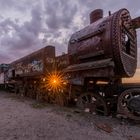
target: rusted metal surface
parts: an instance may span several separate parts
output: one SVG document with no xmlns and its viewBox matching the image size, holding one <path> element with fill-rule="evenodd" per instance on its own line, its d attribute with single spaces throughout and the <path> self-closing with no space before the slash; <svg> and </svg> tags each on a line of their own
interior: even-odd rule
<svg viewBox="0 0 140 140">
<path fill-rule="evenodd" d="M 84 85 L 84 79 L 87 77 L 91 77 L 92 74 L 92 77 L 97 78 L 101 77 L 103 78 L 107 78 L 109 81 L 110 77 L 113 77 L 114 75 L 114 69 L 113 71 L 114 64 L 112 60 L 110 59 L 103 59 L 105 60 L 100 60 L 91 62 L 76 64 L 69 66 L 64 70 L 65 72 L 70 74 L 70 83 L 73 84 L 80 85 Z"/>
<path fill-rule="evenodd" d="M 51 73 L 56 72 L 56 73 L 60 71 L 62 72 L 64 68 L 68 66 L 68 59 L 67 54 L 64 54 L 60 56 L 55 57 L 55 47 L 51 46 L 46 46 L 46 47 L 42 49 L 35 52 L 15 61 L 10 64 L 10 68 L 8 71 L 8 86 L 12 84 L 13 86 L 14 91 L 18 94 L 20 94 L 23 96 L 27 96 L 41 101 L 45 101 L 51 103 L 56 103 L 56 102 L 60 105 L 66 104 L 67 100 L 67 99 L 64 92 L 60 91 L 63 93 L 56 94 L 52 93 L 49 88 L 46 84 L 48 79 L 47 79 L 50 74 L 51 76 Z M 9 82 L 12 80 L 14 79 L 14 82 L 12 83 Z"/>
<path fill-rule="evenodd" d="M 95 62 L 94 61 L 92 62 L 82 63 L 69 66 L 65 69 L 67 72 L 79 71 L 88 70 L 99 68 L 97 69 L 101 68 L 108 67 L 114 67 L 114 63 L 110 60 L 112 59 L 105 59 L 103 60 L 99 60 Z"/>
<path fill-rule="evenodd" d="M 131 17 L 128 10 L 124 9 L 122 9 L 107 17 L 101 18 L 102 16 L 102 11 L 98 9 L 98 10 L 93 11 L 90 16 L 91 18 L 91 24 L 83 29 L 73 34 L 69 42 L 68 51 L 70 65 L 78 65 L 83 63 L 83 64 L 91 62 L 95 62 L 101 60 L 107 59 L 111 59 L 114 64 L 113 71 L 114 69 L 114 78 L 117 77 L 131 77 L 135 73 L 137 62 L 137 50 L 136 33 L 135 28 L 136 30 L 136 21 L 134 25 L 135 20 L 131 20 Z M 101 73 L 101 76 L 105 74 Z M 137 23 L 137 28 L 139 27 Z M 87 67 L 84 68 L 87 69 Z"/>
<path fill-rule="evenodd" d="M 112 126 L 106 123 L 100 123 L 102 122 L 98 123 L 95 123 L 96 127 L 108 133 L 109 133 L 113 132 L 113 128 L 111 127 Z"/>
<path fill-rule="evenodd" d="M 117 103 L 118 105 L 118 112 L 123 114 L 132 119 L 136 120 L 140 120 L 140 102 L 140 93 L 133 88 L 137 86 L 122 85 L 122 81 L 121 78 L 126 77 L 132 77 L 135 72 L 137 64 L 137 42 L 136 29 L 140 28 L 140 18 L 131 19 L 130 12 L 126 9 L 122 9 L 112 14 L 109 11 L 109 16 L 103 18 L 103 12 L 100 8 L 90 13 L 90 25 L 72 35 L 69 42 L 68 48 L 69 66 L 64 70 L 71 75 L 69 81 L 71 85 L 78 86 L 82 86 L 83 90 L 87 92 L 87 94 L 80 94 L 79 98 L 77 98 L 77 104 L 90 112 L 96 112 L 96 109 L 99 107 L 103 114 L 107 114 L 107 111 L 115 112 L 117 109 Z M 134 92 L 134 90 L 138 94 L 131 97 L 129 93 Z M 124 103 L 124 99 L 127 94 L 130 98 Z M 125 91 L 127 88 L 131 88 L 128 93 Z M 105 85 L 101 84 L 102 82 L 106 82 Z M 91 100 L 94 98 L 95 102 Z"/>
<path fill-rule="evenodd" d="M 135 29 L 136 29 L 140 28 L 140 17 L 136 17 L 138 18 L 132 19 L 132 24 Z"/>
<path fill-rule="evenodd" d="M 116 66 L 116 74 L 121 76 L 124 77 L 130 77 L 134 75 L 136 69 L 137 63 L 137 47 L 136 36 L 136 32 L 134 28 L 133 27 L 130 15 L 127 9 L 122 9 L 115 13 L 114 13 L 112 21 L 112 28 L 111 32 L 112 36 L 112 44 L 111 44 L 113 48 L 114 59 Z"/>
<path fill-rule="evenodd" d="M 62 55 L 55 57 L 55 67 L 59 72 L 61 70 L 62 72 L 64 68 L 65 69 L 67 66 L 68 68 L 69 63 L 68 59 L 68 55 L 66 54 L 62 54 Z"/>
<path fill-rule="evenodd" d="M 98 9 L 94 10 L 94 11 L 90 13 L 90 24 L 94 22 L 95 22 L 101 18 L 103 18 L 103 10 L 101 9 Z"/>
<path fill-rule="evenodd" d="M 35 76 L 43 74 L 43 73 L 51 71 L 52 69 L 55 57 L 55 48 L 52 46 L 48 46 L 35 52 L 20 59 L 11 63 L 10 66 L 9 73 L 9 77 L 26 76 Z"/>
</svg>

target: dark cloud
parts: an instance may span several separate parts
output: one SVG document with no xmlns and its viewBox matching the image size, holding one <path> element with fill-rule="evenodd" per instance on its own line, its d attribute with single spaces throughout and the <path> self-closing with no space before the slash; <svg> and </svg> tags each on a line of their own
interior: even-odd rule
<svg viewBox="0 0 140 140">
<path fill-rule="evenodd" d="M 1 42 L 1 46 L 6 49 L 7 49 L 7 51 L 11 53 L 14 55 L 16 54 L 18 58 L 18 56 L 15 51 L 18 51 L 19 55 L 23 53 L 20 53 L 21 50 L 22 52 L 27 49 L 29 50 L 29 51 L 38 47 L 41 47 L 41 40 L 38 39 L 39 33 L 41 32 L 42 28 L 42 23 L 41 12 L 37 9 L 40 9 L 40 6 L 38 5 L 34 7 L 33 7 L 31 11 L 31 20 L 27 22 L 25 22 L 21 25 L 18 25 L 16 22 L 9 19 L 7 19 L 1 22 L 0 25 L 1 31 L 4 35 L 2 36 L 0 40 Z M 11 31 L 11 36 L 10 34 Z"/>
<path fill-rule="evenodd" d="M 18 12 L 21 11 L 19 12 L 23 12 L 22 13 L 31 8 L 31 6 L 32 6 L 37 3 L 35 0 L 19 0 L 21 1 L 13 0 L 0 0 L 0 9 L 3 10 L 3 9 L 8 11 L 12 9 L 14 10 L 18 10 Z"/>
<path fill-rule="evenodd" d="M 100 8 L 104 10 L 104 16 L 108 16 L 108 11 L 111 11 L 112 13 L 121 8 L 127 8 L 130 12 L 133 18 L 139 16 L 140 16 L 140 12 L 139 8 L 140 2 L 139 0 L 134 1 L 130 0 L 103 0 L 105 1 L 99 0 L 75 0 L 77 1 L 69 0 L 42 0 L 38 1 L 34 0 L 23 0 L 19 1 L 15 0 L 0 0 L 0 12 L 1 10 L 0 19 L 0 47 L 2 51 L 0 53 L 0 62 L 8 62 L 25 55 L 46 45 L 51 44 L 56 46 L 56 50 L 58 55 L 63 52 L 67 52 L 67 47 L 68 41 L 72 33 L 73 33 L 80 29 L 89 24 L 89 13 L 95 9 Z M 138 47 L 140 48 L 140 30 L 138 30 Z M 42 45 L 42 39 L 39 39 L 39 34 L 42 33 L 44 37 Z M 140 49 L 139 50 L 138 64 L 140 67 Z M 15 18 L 16 13 L 21 14 L 21 19 L 19 16 Z M 6 15 L 8 18 L 5 18 L 4 14 L 1 13 L 6 11 Z M 12 19 L 13 10 L 15 12 Z M 9 17 L 7 15 L 9 11 Z M 28 17 L 25 15 L 28 14 Z M 29 18 L 31 15 L 31 19 Z M 24 19 L 24 21 L 21 20 Z"/>
<path fill-rule="evenodd" d="M 77 9 L 76 5 L 73 5 L 71 1 L 61 0 L 55 0 L 49 1 L 49 0 L 45 2 L 45 11 L 47 15 L 47 17 L 46 22 L 49 28 L 52 29 L 56 30 L 60 28 L 69 28 L 72 23 L 74 17 L 77 11 Z"/>
</svg>

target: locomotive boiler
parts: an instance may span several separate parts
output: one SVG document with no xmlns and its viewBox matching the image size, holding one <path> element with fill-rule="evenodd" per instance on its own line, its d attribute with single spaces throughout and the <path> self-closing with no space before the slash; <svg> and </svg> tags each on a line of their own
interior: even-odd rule
<svg viewBox="0 0 140 140">
<path fill-rule="evenodd" d="M 71 94 L 78 95 L 76 100 L 79 107 L 86 110 L 93 112 L 97 112 L 106 115 L 113 110 L 117 110 L 122 115 L 135 119 L 140 119 L 140 87 L 136 85 L 133 87 L 127 86 L 122 83 L 122 78 L 127 77 L 132 77 L 136 71 L 137 63 L 137 42 L 136 29 L 140 27 L 140 17 L 132 19 L 128 10 L 126 9 L 122 9 L 112 14 L 109 11 L 109 16 L 103 18 L 103 10 L 98 9 L 90 13 L 90 25 L 79 31 L 73 34 L 70 39 L 68 47 L 68 53 L 69 61 L 70 65 L 66 68 L 66 72 L 70 74 L 70 81 L 72 88 Z"/>
<path fill-rule="evenodd" d="M 110 77 L 110 76 L 114 78 L 130 77 L 134 75 L 136 69 L 137 63 L 137 48 L 136 31 L 134 26 L 133 25 L 133 21 L 127 9 L 122 9 L 116 12 L 115 13 L 103 18 L 103 12 L 101 9 L 97 9 L 90 14 L 90 22 L 91 24 L 83 29 L 73 34 L 69 42 L 69 44 L 68 53 L 71 66 L 70 65 L 69 70 L 75 71 L 78 66 L 82 67 L 81 70 L 85 68 L 88 61 L 87 66 L 94 65 L 94 63 L 103 65 L 104 63 L 110 65 L 111 69 L 108 75 L 105 75 L 105 73 L 100 73 L 99 77 Z M 86 64 L 82 66 L 82 64 Z M 93 73 L 91 73 L 92 77 Z M 91 67 L 90 69 L 92 69 L 92 66 Z"/>
</svg>

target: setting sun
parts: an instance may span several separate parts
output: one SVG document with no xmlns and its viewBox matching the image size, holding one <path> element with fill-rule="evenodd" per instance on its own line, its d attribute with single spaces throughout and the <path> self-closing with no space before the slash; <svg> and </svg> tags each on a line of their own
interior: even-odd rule
<svg viewBox="0 0 140 140">
<path fill-rule="evenodd" d="M 47 88 L 53 91 L 54 92 L 59 92 L 60 89 L 61 91 L 64 87 L 63 83 L 65 82 L 64 77 L 62 73 L 58 72 L 55 71 L 55 72 L 49 74 L 49 76 L 47 76 Z"/>
<path fill-rule="evenodd" d="M 123 83 L 140 83 L 140 67 L 138 70 L 137 68 L 135 75 L 131 78 L 125 78 L 123 79 Z"/>
</svg>

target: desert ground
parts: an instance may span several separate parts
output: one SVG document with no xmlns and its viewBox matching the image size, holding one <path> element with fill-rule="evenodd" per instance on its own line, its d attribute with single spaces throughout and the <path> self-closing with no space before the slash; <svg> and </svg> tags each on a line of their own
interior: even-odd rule
<svg viewBox="0 0 140 140">
<path fill-rule="evenodd" d="M 110 117 L 112 116 L 106 117 L 100 116 L 87 113 L 81 112 L 74 108 L 60 107 L 56 105 L 52 105 L 44 103 L 40 103 L 34 100 L 18 96 L 13 93 L 11 93 L 0 91 L 0 140 L 140 140 L 140 122 L 135 122 L 128 120 L 123 120 L 116 118 Z"/>
</svg>

